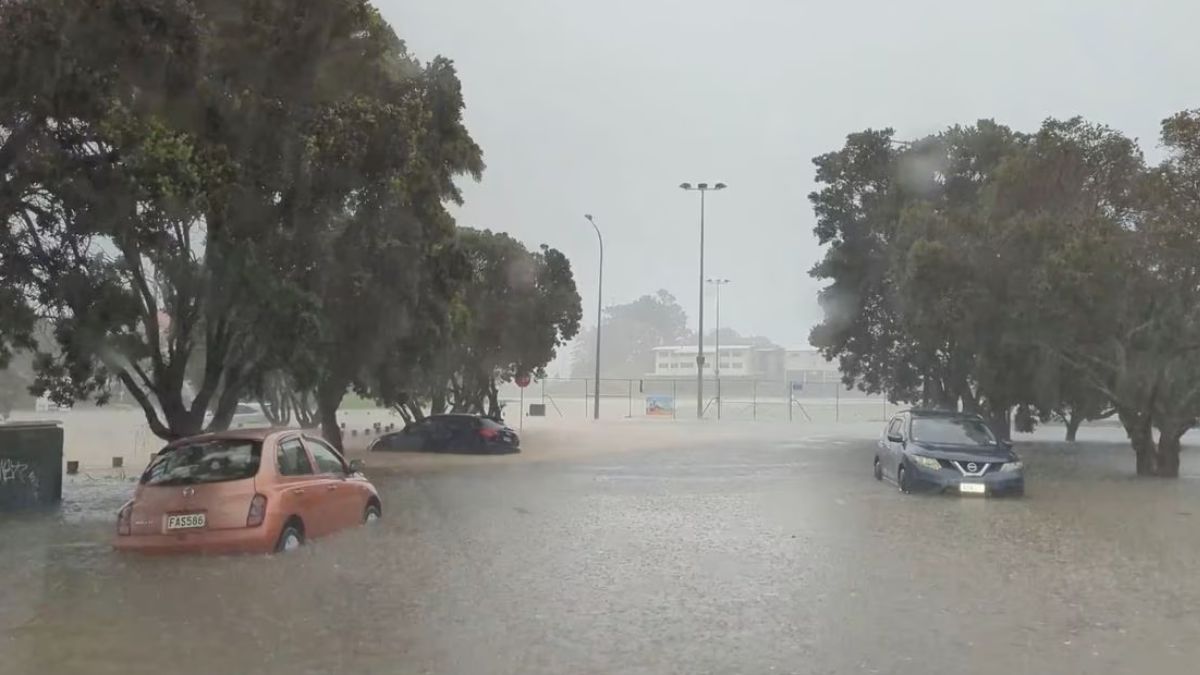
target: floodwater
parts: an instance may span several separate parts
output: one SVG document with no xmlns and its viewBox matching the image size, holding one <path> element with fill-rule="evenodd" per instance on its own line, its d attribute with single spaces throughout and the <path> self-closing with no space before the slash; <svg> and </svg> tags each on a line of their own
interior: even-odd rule
<svg viewBox="0 0 1200 675">
<path fill-rule="evenodd" d="M 1185 478 L 1175 481 L 1133 479 L 1131 451 L 1118 442 L 1019 444 L 1029 470 L 1028 496 L 1020 500 L 906 496 L 871 478 L 872 441 L 863 433 L 776 428 L 711 435 L 681 426 L 677 445 L 543 461 L 514 458 L 376 473 L 386 506 L 383 523 L 327 539 L 288 556 L 144 558 L 116 555 L 109 547 L 113 513 L 132 486 L 126 481 L 80 477 L 68 481 L 62 513 L 0 518 L 0 673 L 771 673 L 1193 673 L 1200 658 L 1200 578 L 1194 571 L 1200 556 L 1200 455 L 1184 453 Z"/>
</svg>

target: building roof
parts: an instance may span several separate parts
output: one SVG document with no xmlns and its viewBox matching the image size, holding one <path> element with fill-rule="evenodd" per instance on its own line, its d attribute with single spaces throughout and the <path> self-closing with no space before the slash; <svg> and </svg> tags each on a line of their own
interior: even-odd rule
<svg viewBox="0 0 1200 675">
<path fill-rule="evenodd" d="M 693 353 L 697 351 L 697 345 L 685 345 L 683 346 L 665 346 L 655 347 L 652 351 L 661 352 L 674 352 Z M 738 344 L 729 344 L 731 345 L 722 344 L 719 348 L 723 351 L 737 349 L 751 349 L 752 345 Z M 706 344 L 704 348 L 706 352 L 714 350 L 712 345 Z"/>
</svg>

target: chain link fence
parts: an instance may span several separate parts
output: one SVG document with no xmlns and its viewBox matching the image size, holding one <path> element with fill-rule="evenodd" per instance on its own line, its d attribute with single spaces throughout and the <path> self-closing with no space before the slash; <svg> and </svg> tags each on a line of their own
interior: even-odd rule
<svg viewBox="0 0 1200 675">
<path fill-rule="evenodd" d="M 533 382 L 523 390 L 511 383 L 500 386 L 500 398 L 506 409 L 505 418 L 513 418 L 523 408 L 526 417 L 573 419 L 592 418 L 598 394 L 601 419 L 644 418 L 697 420 L 697 383 L 695 379 L 600 379 L 570 378 L 547 378 Z M 883 397 L 848 390 L 839 382 L 802 382 L 722 378 L 705 380 L 700 404 L 703 418 L 745 421 L 835 422 L 885 421 L 897 408 Z"/>
</svg>

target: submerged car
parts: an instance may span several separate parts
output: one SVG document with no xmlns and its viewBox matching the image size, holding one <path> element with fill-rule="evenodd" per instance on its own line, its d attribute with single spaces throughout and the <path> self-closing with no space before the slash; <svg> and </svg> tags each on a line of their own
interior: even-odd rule
<svg viewBox="0 0 1200 675">
<path fill-rule="evenodd" d="M 874 460 L 874 475 L 876 479 L 894 482 L 901 492 L 948 492 L 966 495 L 1020 496 L 1024 494 L 1024 466 L 1008 441 L 997 440 L 984 420 L 978 415 L 950 412 L 910 410 L 898 413 L 889 421 L 879 441 Z"/>
<path fill-rule="evenodd" d="M 410 451 L 480 453 L 498 454 L 519 452 L 520 438 L 515 431 L 494 418 L 467 414 L 446 414 L 430 416 L 407 425 L 403 430 L 382 435 L 369 445 L 369 451 Z"/>
<path fill-rule="evenodd" d="M 118 511 L 116 549 L 145 552 L 256 553 L 292 550 L 313 539 L 364 523 L 376 522 L 382 515 L 382 505 L 376 488 L 361 474 L 359 461 L 349 463 L 325 441 L 298 430 L 270 429 L 240 429 L 176 440 L 159 452 L 142 475 L 132 499 Z"/>
</svg>

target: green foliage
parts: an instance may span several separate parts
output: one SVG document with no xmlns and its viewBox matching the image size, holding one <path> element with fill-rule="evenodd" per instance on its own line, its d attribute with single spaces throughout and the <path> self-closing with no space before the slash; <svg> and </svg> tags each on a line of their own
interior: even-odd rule
<svg viewBox="0 0 1200 675">
<path fill-rule="evenodd" d="M 1200 185 L 1200 125 L 1195 114 L 1184 113 L 1164 122 L 1163 143 L 1172 154 L 1161 166 L 1148 170 L 1134 142 L 1109 128 L 1079 119 L 1046 121 L 1036 133 L 1025 135 L 984 120 L 897 148 L 889 131 L 854 134 L 842 150 L 815 159 L 822 188 L 811 196 L 818 217 L 817 234 L 829 249 L 812 274 L 831 282 L 820 294 L 827 316 L 811 337 L 828 358 L 839 358 L 848 383 L 901 400 L 978 410 L 988 415 L 999 434 L 1008 433 L 1010 412 L 1020 407 L 1023 426 L 1032 426 L 1032 408 L 1067 420 L 1070 436 L 1081 421 L 1119 412 L 1137 453 L 1139 473 L 1178 474 L 1178 438 L 1200 415 L 1200 222 L 1196 187 Z M 1155 445 L 1150 429 L 1157 428 L 1164 440 Z"/>
<path fill-rule="evenodd" d="M 449 300 L 426 303 L 426 311 L 440 312 L 444 320 L 420 322 L 421 331 L 403 336 L 367 388 L 380 401 L 401 411 L 407 417 L 419 417 L 426 406 L 434 412 L 453 411 L 501 415 L 496 386 L 522 375 L 544 376 L 544 366 L 554 359 L 558 349 L 578 334 L 582 307 L 569 261 L 560 251 L 544 245 L 534 252 L 505 233 L 461 228 L 453 252 L 454 271 L 444 278 L 458 278 L 458 288 L 443 287 L 432 294 Z"/>
<path fill-rule="evenodd" d="M 454 70 L 444 58 L 420 65 L 366 0 L 220 0 L 199 4 L 183 0 L 117 0 L 105 3 L 15 0 L 0 6 L 0 212 L 7 226 L 0 236 L 0 286 L 26 316 L 33 311 L 50 318 L 60 349 L 39 356 L 37 388 L 64 402 L 91 396 L 103 401 L 116 380 L 140 403 L 155 434 L 174 437 L 226 425 L 239 398 L 267 380 L 270 370 L 287 371 L 298 386 L 324 396 L 323 419 L 366 364 L 411 323 L 414 300 L 440 271 L 426 266 L 454 234 L 442 202 L 460 198 L 453 177 L 483 170 L 479 151 L 461 124 L 462 97 Z M 0 338 L 21 333 L 5 327 Z"/>
<path fill-rule="evenodd" d="M 534 253 L 506 234 L 482 230 L 461 229 L 459 233 L 459 242 L 466 256 L 471 274 L 461 298 L 465 319 L 446 359 L 451 366 L 449 381 L 450 399 L 455 410 L 500 415 L 496 390 L 497 382 L 509 382 L 518 375 L 544 376 L 543 367 L 554 358 L 558 348 L 578 334 L 582 309 L 569 261 L 560 251 L 544 245 Z"/>
</svg>

